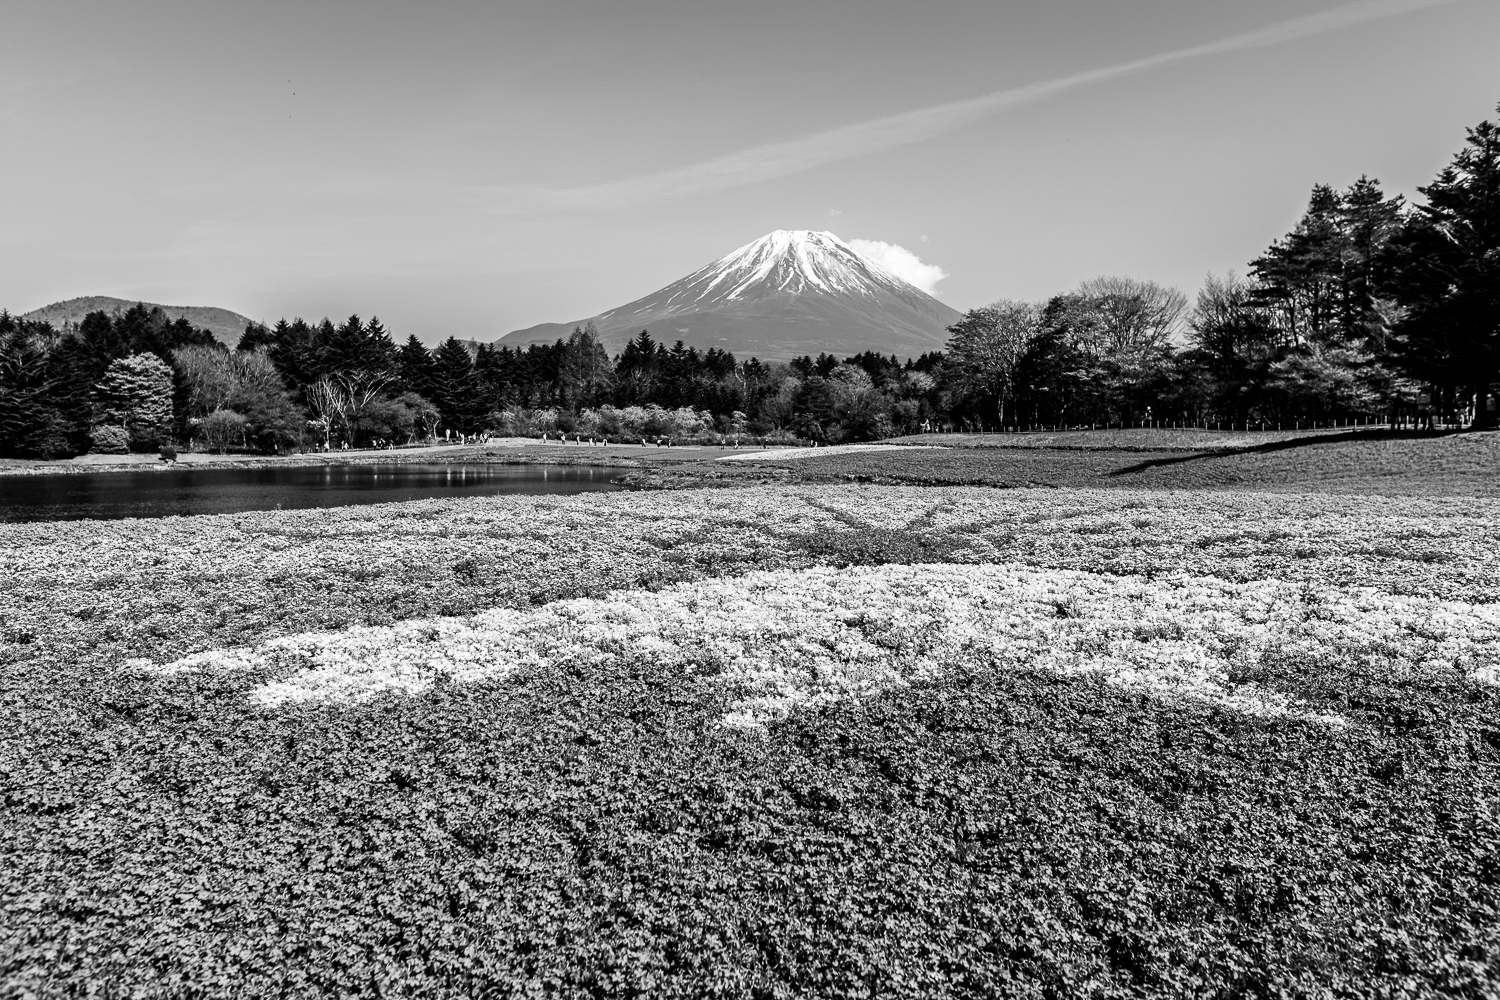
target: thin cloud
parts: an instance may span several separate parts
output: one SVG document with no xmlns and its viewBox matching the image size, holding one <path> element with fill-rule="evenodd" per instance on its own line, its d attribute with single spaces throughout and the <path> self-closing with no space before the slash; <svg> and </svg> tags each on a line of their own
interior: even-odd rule
<svg viewBox="0 0 1500 1000">
<path fill-rule="evenodd" d="M 1284 21 L 1258 30 L 1199 45 L 1014 88 L 849 125 L 795 140 L 753 147 L 685 167 L 629 179 L 567 189 L 512 189 L 512 208 L 613 208 L 687 194 L 710 192 L 804 172 L 829 163 L 856 158 L 936 137 L 1017 107 L 1035 103 L 1065 92 L 1193 59 L 1272 46 L 1355 27 L 1361 24 L 1461 2 L 1465 0 L 1357 0 L 1329 10 Z"/>
</svg>

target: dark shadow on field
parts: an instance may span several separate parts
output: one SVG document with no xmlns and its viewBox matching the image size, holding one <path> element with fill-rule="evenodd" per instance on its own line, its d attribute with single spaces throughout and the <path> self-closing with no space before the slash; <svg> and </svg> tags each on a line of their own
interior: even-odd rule
<svg viewBox="0 0 1500 1000">
<path fill-rule="evenodd" d="M 1313 446 L 1357 442 L 1433 439 L 1469 433 L 1465 430 L 1439 431 L 1376 431 L 1354 430 L 1349 432 L 1296 438 L 1239 448 L 1206 450 L 1143 461 L 1105 473 L 1109 478 L 1142 473 L 1154 468 L 1173 466 L 1206 459 L 1224 458 L 1254 454 L 1265 454 Z"/>
</svg>

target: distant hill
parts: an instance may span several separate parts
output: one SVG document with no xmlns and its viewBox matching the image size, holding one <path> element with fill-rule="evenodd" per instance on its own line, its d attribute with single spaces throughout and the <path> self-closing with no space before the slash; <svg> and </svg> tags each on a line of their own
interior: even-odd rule
<svg viewBox="0 0 1500 1000">
<path fill-rule="evenodd" d="M 746 245 L 650 295 L 597 316 L 568 323 L 547 323 L 507 334 L 498 343 L 513 346 L 551 342 L 592 321 L 609 351 L 618 352 L 639 331 L 647 328 L 658 342 L 670 344 L 679 339 L 700 349 L 715 347 L 740 355 L 775 361 L 823 353 L 846 356 L 868 350 L 905 358 L 943 349 L 948 338 L 947 327 L 962 318 L 960 313 L 864 257 L 832 233 L 778 230 Z"/>
<path fill-rule="evenodd" d="M 195 327 L 208 330 L 220 341 L 231 348 L 237 344 L 245 328 L 252 322 L 249 318 L 226 309 L 203 306 L 174 306 L 143 302 L 146 307 L 159 306 L 171 319 L 184 318 Z M 128 300 L 105 296 L 86 296 L 52 304 L 24 314 L 23 319 L 48 322 L 59 329 L 77 326 L 88 313 L 100 311 L 110 314 L 122 312 L 137 304 L 137 300 Z"/>
</svg>

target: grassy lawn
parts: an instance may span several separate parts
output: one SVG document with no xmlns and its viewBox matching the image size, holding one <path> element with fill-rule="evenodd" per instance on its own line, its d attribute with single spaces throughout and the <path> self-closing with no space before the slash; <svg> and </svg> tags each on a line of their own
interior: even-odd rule
<svg viewBox="0 0 1500 1000">
<path fill-rule="evenodd" d="M 841 452 L 787 459 L 767 450 L 764 460 L 656 465 L 624 477 L 627 482 L 648 487 L 738 485 L 747 482 L 833 483 L 855 481 L 893 484 L 1112 489 L 1273 491 L 1357 495 L 1500 497 L 1500 432 L 1464 433 L 1429 437 L 1319 433 L 1249 444 L 1209 443 L 1189 450 L 1172 431 L 1139 440 L 1129 447 L 1112 445 L 1042 447 L 984 443 L 929 447 L 945 435 L 898 439 L 928 448 L 891 447 L 881 452 Z"/>
<path fill-rule="evenodd" d="M 147 521 L 0 524 L 0 995 L 343 996 L 1021 997 L 1486 995 L 1500 977 L 1500 507 L 1482 470 L 1492 439 L 1458 436 L 1425 442 L 1348 442 L 1219 455 L 1110 475 L 1153 456 L 1049 452 L 966 450 L 842 455 L 761 463 L 690 461 L 657 474 L 738 487 L 547 497 L 501 497 Z M 1385 496 L 1334 495 L 1358 481 L 1393 486 Z"/>
<path fill-rule="evenodd" d="M 1257 447 L 1275 443 L 1316 439 L 1337 439 L 1356 434 L 1374 437 L 1390 433 L 1381 430 L 1339 429 L 1216 430 L 1192 428 L 1120 428 L 1116 429 L 1054 431 L 1032 431 L 1013 433 L 940 433 L 912 435 L 893 440 L 903 444 L 928 444 L 959 448 L 1025 448 L 1029 449 L 1154 450 L 1220 451 Z"/>
</svg>

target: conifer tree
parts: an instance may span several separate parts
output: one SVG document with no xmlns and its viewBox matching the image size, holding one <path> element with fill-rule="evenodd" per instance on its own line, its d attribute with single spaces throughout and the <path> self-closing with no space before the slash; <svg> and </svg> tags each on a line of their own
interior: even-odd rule
<svg viewBox="0 0 1500 1000">
<path fill-rule="evenodd" d="M 608 353 L 600 342 L 596 329 L 591 322 L 586 328 L 574 330 L 567 341 L 559 364 L 558 381 L 558 395 L 564 407 L 570 410 L 597 405 L 605 400 L 613 384 L 613 370 Z"/>
<path fill-rule="evenodd" d="M 628 342 L 616 360 L 615 373 L 619 401 L 626 405 L 637 405 L 650 401 L 655 388 L 661 350 L 647 330 L 643 330 Z"/>
<path fill-rule="evenodd" d="M 247 325 L 236 345 L 235 350 L 241 352 L 250 352 L 270 348 L 275 342 L 275 338 L 270 328 L 260 323 L 252 322 Z"/>
<path fill-rule="evenodd" d="M 300 394 L 309 386 L 325 375 L 318 331 L 299 317 L 289 322 L 284 319 L 279 320 L 272 332 L 267 352 L 290 389 Z"/>
<path fill-rule="evenodd" d="M 1379 325 L 1379 298 L 1385 292 L 1385 249 L 1401 227 L 1405 210 L 1402 197 L 1386 198 L 1375 180 L 1363 176 L 1344 193 L 1325 185 L 1315 186 L 1306 212 L 1294 230 L 1249 265 L 1256 283 L 1253 298 L 1257 306 L 1268 310 L 1288 346 L 1362 346 L 1373 336 L 1377 343 L 1384 340 Z"/>
<path fill-rule="evenodd" d="M 1430 185 L 1418 189 L 1427 201 L 1418 208 L 1393 255 L 1401 304 L 1408 310 L 1398 329 L 1397 353 L 1411 373 L 1440 386 L 1466 390 L 1473 400 L 1473 426 L 1494 426 L 1496 415 L 1491 409 L 1500 372 L 1500 125 L 1486 120 L 1470 130 L 1464 147 Z"/>
<path fill-rule="evenodd" d="M 470 349 L 451 335 L 433 354 L 433 402 L 442 414 L 443 426 L 462 434 L 478 430 L 483 418 L 478 382 Z"/>
<path fill-rule="evenodd" d="M 398 351 L 396 362 L 399 386 L 406 392 L 411 392 L 431 400 L 434 394 L 434 374 L 432 354 L 415 335 L 411 335 Z"/>
<path fill-rule="evenodd" d="M 59 336 L 49 324 L 17 320 L 7 312 L 0 312 L 0 454 L 51 458 L 77 453 L 71 438 L 69 422 L 55 403 L 61 388 L 60 370 L 50 363 L 52 349 Z"/>
</svg>

